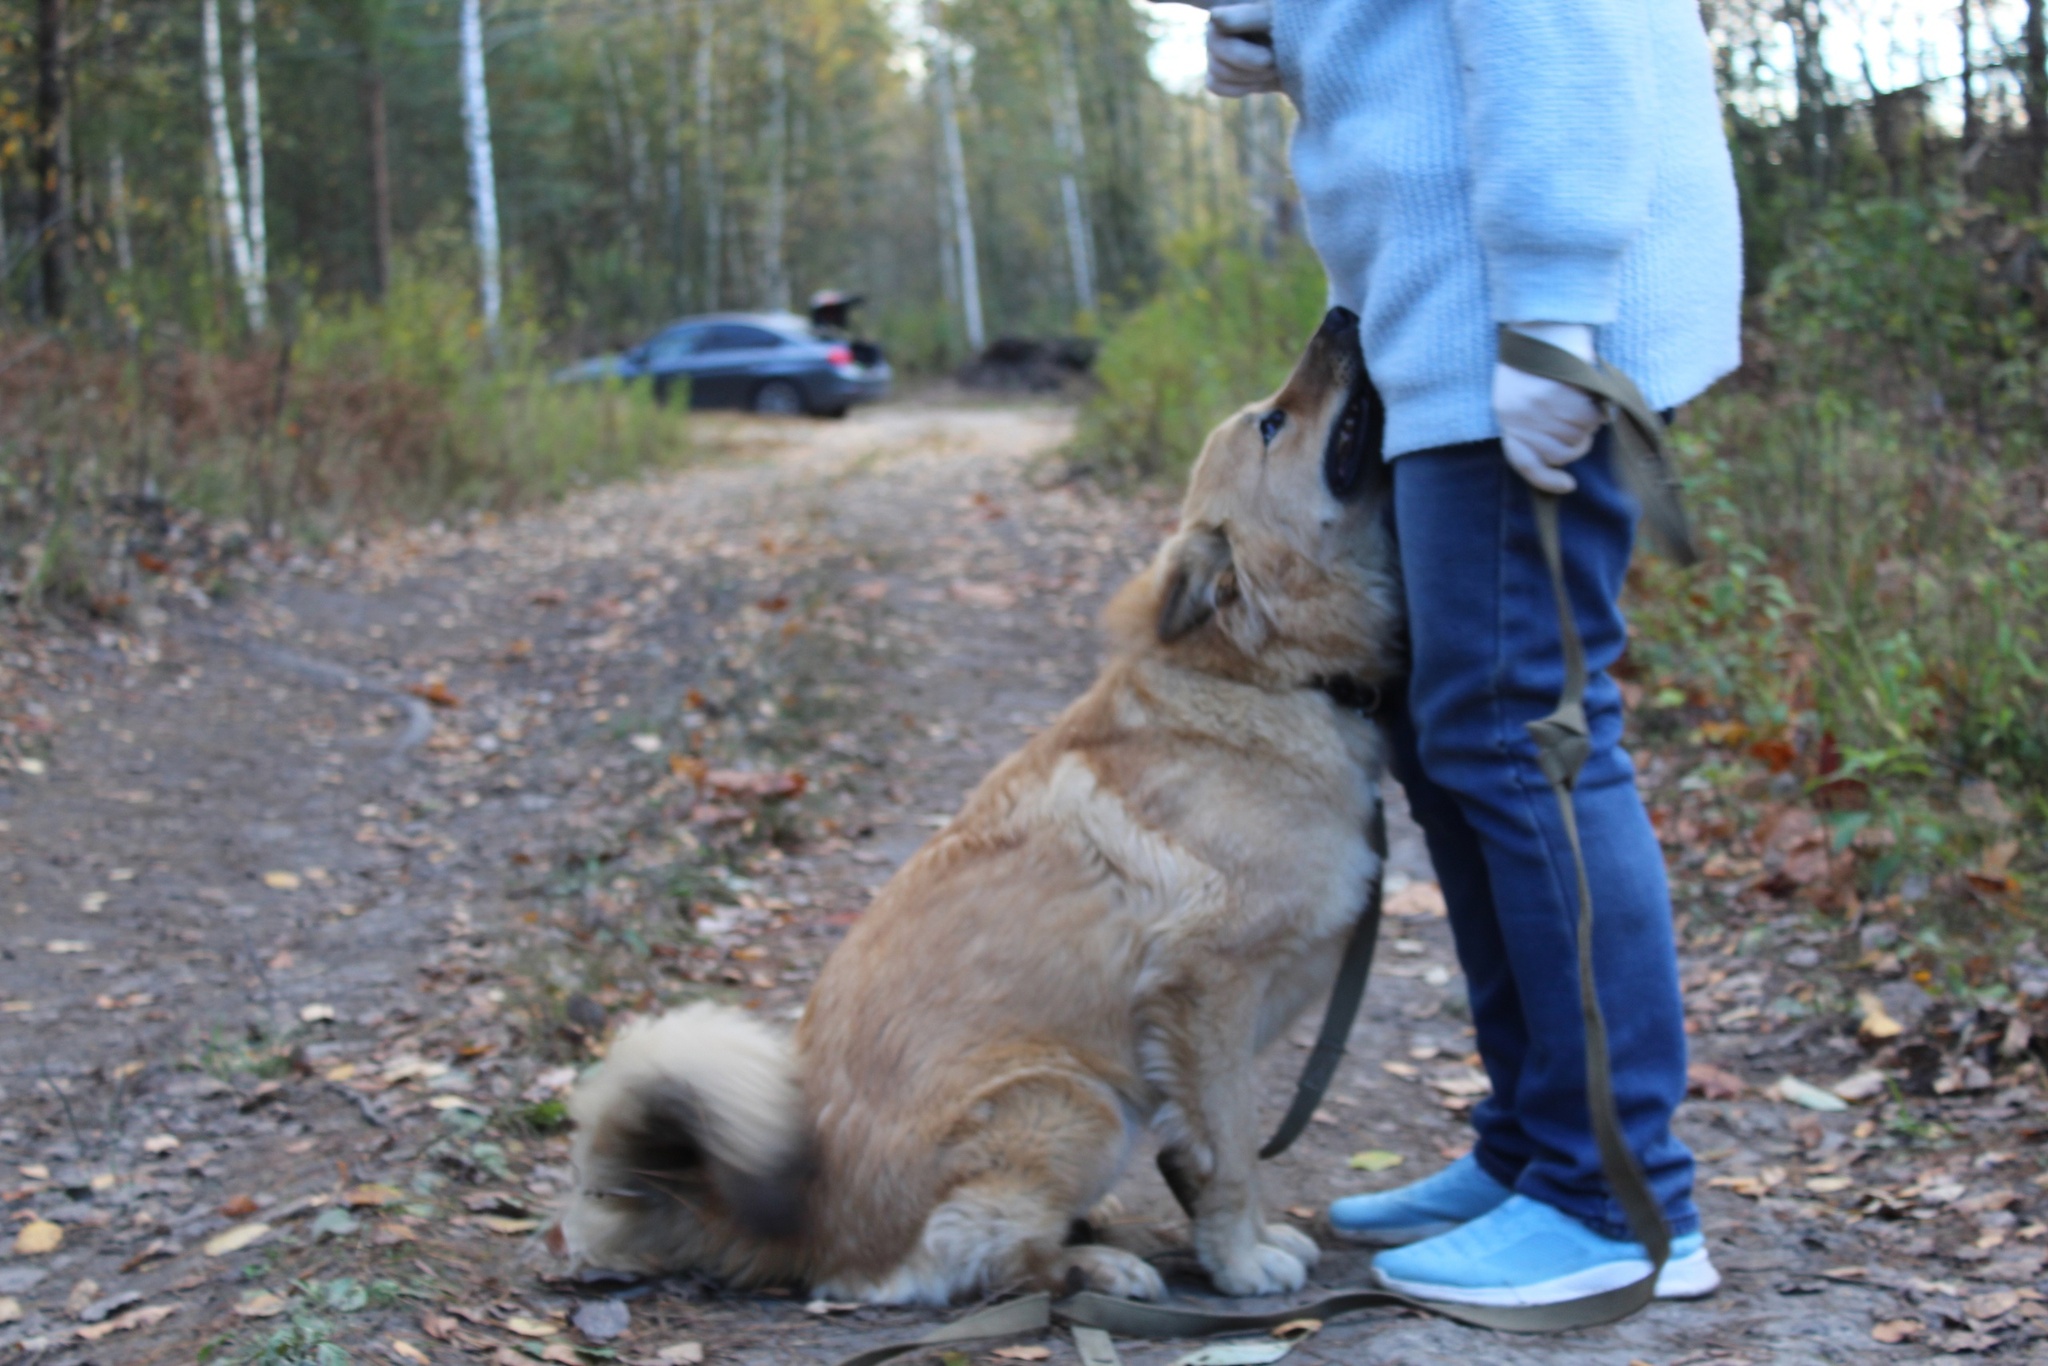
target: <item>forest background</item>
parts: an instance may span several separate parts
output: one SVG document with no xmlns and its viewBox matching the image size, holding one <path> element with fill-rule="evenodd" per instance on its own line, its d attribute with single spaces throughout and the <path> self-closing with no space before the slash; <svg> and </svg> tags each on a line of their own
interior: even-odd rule
<svg viewBox="0 0 2048 1366">
<path fill-rule="evenodd" d="M 1176 475 L 1213 419 L 1283 371 L 1324 300 L 1284 169 L 1288 108 L 1277 96 L 1224 103 L 1159 74 L 1158 11 L 1122 0 L 8 0 L 0 10 L 0 590 L 23 620 L 54 610 L 114 616 L 178 537 L 221 560 L 250 545 L 343 536 L 380 521 L 498 510 L 682 457 L 688 433 L 643 393 L 548 385 L 549 369 L 698 309 L 798 307 L 820 287 L 866 294 L 865 322 L 906 375 L 942 375 L 997 336 L 1089 335 L 1102 349 L 1069 467 L 1104 482 Z M 2026 944 L 2039 922 L 2048 786 L 2048 298 L 2041 195 L 2048 154 L 2048 51 L 2040 0 L 1885 5 L 1844 0 L 1712 0 L 1706 15 L 1745 205 L 1749 337 L 1745 371 L 1683 416 L 1680 439 L 1709 557 L 1701 569 L 1640 568 L 1628 678 L 1645 736 L 1702 748 L 1701 779 L 1812 801 L 1856 876 L 1826 893 L 1852 921 L 1875 903 L 1920 940 L 1924 974 L 1996 992 L 1995 962 Z"/>
</svg>

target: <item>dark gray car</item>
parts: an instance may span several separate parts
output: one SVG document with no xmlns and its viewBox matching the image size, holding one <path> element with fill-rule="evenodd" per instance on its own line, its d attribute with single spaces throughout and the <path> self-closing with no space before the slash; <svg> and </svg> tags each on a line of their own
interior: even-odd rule
<svg viewBox="0 0 2048 1366">
<path fill-rule="evenodd" d="M 658 400 L 667 402 L 686 393 L 692 408 L 735 408 L 768 414 L 842 416 L 852 404 L 886 397 L 893 373 L 880 348 L 789 313 L 724 313 L 692 316 L 675 322 L 647 341 L 617 356 L 595 358 L 558 373 L 562 381 L 608 378 L 651 380 Z"/>
</svg>

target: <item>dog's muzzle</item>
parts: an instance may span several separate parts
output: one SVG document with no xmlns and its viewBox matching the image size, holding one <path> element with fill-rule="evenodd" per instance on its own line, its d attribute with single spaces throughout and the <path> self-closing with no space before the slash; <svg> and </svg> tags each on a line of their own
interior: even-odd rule
<svg viewBox="0 0 2048 1366">
<path fill-rule="evenodd" d="M 1367 371 L 1359 336 L 1359 318 L 1349 310 L 1338 306 L 1328 311 L 1315 340 L 1328 351 L 1332 382 L 1347 387 L 1346 402 L 1329 434 L 1324 455 L 1324 478 L 1330 493 L 1340 501 L 1350 502 L 1364 493 L 1381 468 L 1385 425 L 1385 407 Z"/>
</svg>

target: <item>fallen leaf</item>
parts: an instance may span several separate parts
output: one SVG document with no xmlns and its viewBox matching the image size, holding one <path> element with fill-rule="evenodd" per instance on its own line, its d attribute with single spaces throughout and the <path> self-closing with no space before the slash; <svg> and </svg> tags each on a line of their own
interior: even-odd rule
<svg viewBox="0 0 2048 1366">
<path fill-rule="evenodd" d="M 297 890 L 302 886 L 302 880 L 298 874 L 287 870 L 274 870 L 263 873 L 261 879 L 266 886 L 274 890 L 287 891 Z"/>
<path fill-rule="evenodd" d="M 1420 1070 L 1412 1065 L 1403 1062 L 1383 1060 L 1380 1065 L 1389 1074 L 1405 1079 L 1414 1079 L 1420 1075 Z"/>
<path fill-rule="evenodd" d="M 391 1355 L 405 1362 L 414 1363 L 414 1366 L 431 1366 L 431 1358 L 421 1349 L 402 1339 L 393 1338 L 390 1343 Z"/>
<path fill-rule="evenodd" d="M 1313 1335 L 1325 1325 L 1322 1320 L 1306 1317 L 1285 1322 L 1272 1329 L 1270 1336 L 1281 1339 L 1297 1340 Z"/>
<path fill-rule="evenodd" d="M 704 786 L 712 793 L 730 798 L 748 797 L 767 800 L 793 798 L 803 794 L 808 785 L 805 775 L 793 770 L 778 772 L 756 772 L 737 770 L 710 770 L 704 776 Z"/>
<path fill-rule="evenodd" d="M 1903 1026 L 1890 1015 L 1875 993 L 1868 991 L 1860 991 L 1857 996 L 1859 1015 L 1858 1034 L 1867 1040 L 1880 1041 L 1896 1037 L 1903 1032 Z"/>
<path fill-rule="evenodd" d="M 166 1133 L 160 1133 L 146 1138 L 143 1144 L 144 1152 L 154 1156 L 161 1156 L 177 1150 L 181 1147 L 180 1140 L 173 1135 Z"/>
<path fill-rule="evenodd" d="M 582 1359 L 576 1348 L 565 1342 L 549 1343 L 540 1353 L 540 1359 L 561 1366 L 581 1366 Z"/>
<path fill-rule="evenodd" d="M 432 679 L 423 683 L 408 685 L 405 690 L 409 694 L 427 702 L 432 706 L 447 709 L 460 708 L 461 702 L 448 688 L 444 680 Z"/>
<path fill-rule="evenodd" d="M 343 1196 L 343 1204 L 353 1208 L 380 1208 L 404 1200 L 404 1194 L 396 1188 L 386 1184 L 366 1183 L 350 1188 Z"/>
<path fill-rule="evenodd" d="M 16 1256 L 44 1255 L 55 1251 L 64 1241 L 64 1229 L 56 1223 L 41 1219 L 32 1219 L 21 1227 L 17 1234 L 13 1247 Z"/>
<path fill-rule="evenodd" d="M 83 1310 L 99 1298 L 101 1288 L 98 1282 L 86 1277 L 77 1282 L 67 1296 L 65 1306 L 66 1312 L 75 1317 Z"/>
<path fill-rule="evenodd" d="M 530 1218 L 518 1218 L 496 1215 L 482 1215 L 476 1217 L 475 1222 L 492 1232 L 509 1236 L 529 1233 L 541 1226 L 539 1220 Z"/>
<path fill-rule="evenodd" d="M 1831 1089 L 1835 1095 L 1848 1102 L 1862 1102 L 1884 1094 L 1888 1088 L 1888 1077 L 1884 1072 L 1874 1069 L 1863 1069 L 1835 1084 Z"/>
<path fill-rule="evenodd" d="M 421 1315 L 421 1329 L 429 1337 L 442 1342 L 452 1341 L 458 1329 L 458 1320 L 450 1315 L 426 1311 Z"/>
<path fill-rule="evenodd" d="M 504 1326 L 510 1331 L 522 1337 L 538 1339 L 553 1336 L 562 1331 L 562 1325 L 550 1321 L 515 1315 L 507 1320 Z"/>
<path fill-rule="evenodd" d="M 323 1003 L 310 1003 L 300 1008 L 299 1017 L 302 1022 L 309 1023 L 330 1022 L 336 1020 L 336 1012 L 334 1006 Z"/>
<path fill-rule="evenodd" d="M 1820 1113 L 1837 1113 L 1845 1111 L 1848 1107 L 1846 1102 L 1837 1096 L 1791 1075 L 1783 1076 L 1773 1089 L 1779 1099 Z"/>
<path fill-rule="evenodd" d="M 1688 1086 L 1691 1093 L 1709 1101 L 1722 1101 L 1738 1099 L 1747 1091 L 1746 1083 L 1737 1075 L 1712 1063 L 1694 1062 L 1687 1067 Z"/>
<path fill-rule="evenodd" d="M 669 1345 L 656 1353 L 655 1360 L 663 1366 L 697 1366 L 705 1360 L 704 1349 L 700 1343 L 692 1340 L 686 1340 Z"/>
<path fill-rule="evenodd" d="M 46 952 L 57 955 L 82 954 L 90 951 L 91 945 L 88 941 L 65 939 L 52 939 L 45 944 Z"/>
<path fill-rule="evenodd" d="M 1979 1320 L 1992 1320 L 2012 1311 L 2020 1304 L 2022 1297 L 2018 1290 L 2005 1289 L 1974 1296 L 1965 1302 L 1965 1311 L 1971 1318 Z"/>
<path fill-rule="evenodd" d="M 636 733 L 626 738 L 629 746 L 640 753 L 650 755 L 658 753 L 664 748 L 661 736 L 655 733 Z"/>
<path fill-rule="evenodd" d="M 24 1310 L 18 1299 L 11 1297 L 0 1296 L 0 1325 L 10 1324 L 19 1321 L 24 1315 Z"/>
<path fill-rule="evenodd" d="M 250 1319 L 266 1319 L 282 1314 L 287 1308 L 286 1300 L 274 1293 L 265 1291 L 256 1291 L 246 1295 L 236 1304 L 234 1312 L 238 1317 Z"/>
<path fill-rule="evenodd" d="M 804 1304 L 805 1312 L 819 1316 L 841 1313 L 853 1312 L 861 1307 L 857 1302 L 836 1302 L 819 1298 Z"/>
<path fill-rule="evenodd" d="M 1051 1354 L 1050 1349 L 1040 1345 L 1021 1345 L 998 1348 L 991 1354 L 1000 1360 L 1033 1362 L 1049 1360 Z"/>
<path fill-rule="evenodd" d="M 247 1248 L 267 1236 L 273 1230 L 269 1224 L 260 1222 L 251 1222 L 234 1226 L 210 1239 L 201 1248 L 207 1257 L 222 1257 Z"/>
<path fill-rule="evenodd" d="M 623 1335 L 631 1326 L 630 1309 L 624 1301 L 612 1297 L 582 1302 L 578 1307 L 571 1322 L 586 1339 L 598 1342 L 608 1341 Z"/>
<path fill-rule="evenodd" d="M 1854 1183 L 1851 1178 L 1839 1176 L 1820 1176 L 1807 1179 L 1804 1184 L 1807 1190 L 1816 1194 L 1833 1194 L 1850 1188 Z"/>
<path fill-rule="evenodd" d="M 1874 1340 L 1888 1345 L 1901 1343 L 1920 1336 L 1925 1330 L 1925 1324 L 1918 1319 L 1899 1318 L 1880 1322 L 1871 1329 L 1871 1335 Z"/>
<path fill-rule="evenodd" d="M 1378 1172 L 1387 1170 L 1399 1165 L 1404 1161 L 1403 1155 L 1385 1150 L 1365 1150 L 1353 1154 L 1348 1160 L 1347 1164 L 1351 1169 L 1369 1172 Z"/>
<path fill-rule="evenodd" d="M 259 1207 L 255 1199 L 247 1194 L 237 1194 L 218 1207 L 218 1212 L 224 1217 L 235 1220 L 242 1220 L 255 1213 Z"/>
<path fill-rule="evenodd" d="M 152 1326 L 178 1312 L 178 1306 L 167 1304 L 141 1307 L 127 1312 L 105 1322 L 80 1328 L 75 1331 L 79 1338 L 89 1341 L 96 1341 L 114 1333 Z"/>
</svg>

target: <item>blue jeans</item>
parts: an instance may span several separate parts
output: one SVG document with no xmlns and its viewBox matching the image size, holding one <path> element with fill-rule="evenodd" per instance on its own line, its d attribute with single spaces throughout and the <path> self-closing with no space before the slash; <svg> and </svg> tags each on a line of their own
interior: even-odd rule
<svg viewBox="0 0 2048 1366">
<path fill-rule="evenodd" d="M 1540 771 L 1524 724 L 1554 708 L 1563 674 L 1555 608 L 1526 486 L 1492 441 L 1409 454 L 1393 462 L 1392 520 L 1404 577 L 1412 668 L 1405 700 L 1387 718 L 1392 764 L 1424 833 L 1443 888 L 1482 1058 L 1494 1090 L 1475 1110 L 1476 1160 L 1496 1181 L 1573 1215 L 1604 1236 L 1627 1237 L 1626 1218 L 1607 1191 L 1588 1117 L 1576 961 L 1576 880 L 1554 797 Z M 1686 1045 L 1669 898 L 1661 849 L 1634 784 L 1634 768 L 1622 745 L 1619 689 L 1605 671 L 1623 653 L 1627 631 L 1618 604 L 1639 509 L 1618 481 L 1605 432 L 1591 455 L 1569 467 L 1580 487 L 1560 507 L 1568 587 L 1588 657 L 1592 750 L 1575 797 L 1595 905 L 1595 976 L 1609 1034 L 1614 1085 L 1622 1126 L 1676 1235 L 1697 1230 L 1690 1154 L 1669 1127 L 1686 1089 Z"/>
</svg>

